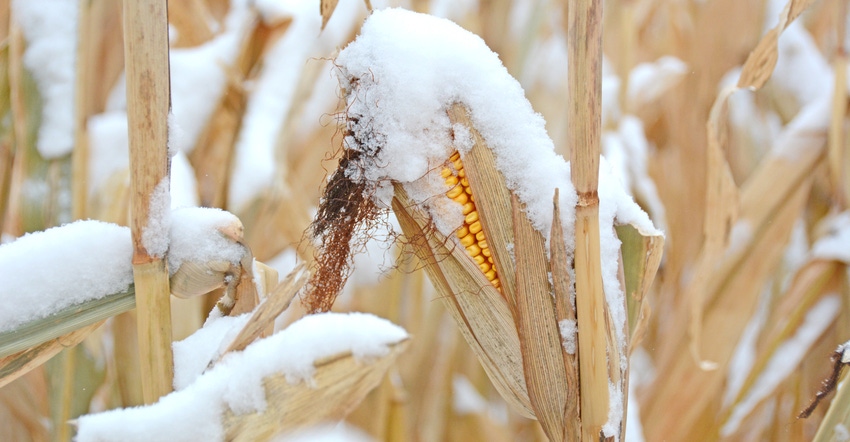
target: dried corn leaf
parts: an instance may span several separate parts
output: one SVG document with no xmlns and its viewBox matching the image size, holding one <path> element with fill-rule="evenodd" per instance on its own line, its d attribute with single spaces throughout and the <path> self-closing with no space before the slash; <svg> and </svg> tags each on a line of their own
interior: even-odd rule
<svg viewBox="0 0 850 442">
<path fill-rule="evenodd" d="M 254 311 L 260 301 L 258 289 L 257 289 L 253 272 L 253 256 L 250 250 L 246 247 L 247 252 L 240 262 L 240 269 L 238 281 L 235 287 L 235 291 L 234 306 L 228 315 L 235 316 Z"/>
<path fill-rule="evenodd" d="M 530 400 L 537 417 L 550 440 L 557 441 L 566 440 L 565 434 L 568 423 L 564 415 L 567 405 L 569 385 L 564 364 L 563 347 L 548 277 L 549 266 L 543 237 L 532 225 L 521 209 L 519 200 L 514 196 L 512 201 L 516 265 L 516 320 L 522 354 L 523 367 Z"/>
<path fill-rule="evenodd" d="M 649 319 L 643 316 L 644 310 L 648 304 L 644 301 L 660 265 L 664 246 L 664 236 L 644 236 L 634 227 L 630 225 L 616 226 L 617 235 L 622 243 L 621 248 L 628 315 L 629 336 L 631 336 L 631 343 L 630 348 L 636 348 L 639 343 L 641 333 L 636 331 L 639 324 L 644 324 Z"/>
<path fill-rule="evenodd" d="M 280 433 L 310 426 L 328 420 L 340 420 L 364 399 L 362 398 L 380 383 L 386 372 L 396 359 L 406 348 L 409 341 L 405 340 L 389 346 L 390 350 L 388 354 L 375 360 L 359 361 L 351 354 L 341 354 L 318 361 L 314 364 L 316 370 L 311 382 L 290 383 L 284 375 L 275 375 L 264 380 L 267 407 L 265 412 L 239 415 L 228 410 L 223 418 L 226 440 L 239 441 L 262 441 L 269 440 Z"/>
<path fill-rule="evenodd" d="M 199 0 L 190 0 L 186 1 L 172 2 L 168 3 L 168 17 L 169 25 L 175 28 L 174 39 L 171 43 L 171 47 L 175 48 L 197 46 L 209 40 L 214 36 L 210 26 L 212 19 L 206 3 Z"/>
<path fill-rule="evenodd" d="M 575 327 L 577 320 L 573 293 L 571 294 L 569 269 L 571 264 L 568 257 L 560 217 L 559 189 L 556 189 L 553 201 L 553 219 L 550 237 L 550 259 L 556 316 L 559 326 L 571 323 Z M 573 423 L 566 426 L 565 440 L 579 440 L 582 431 L 580 416 L 579 375 L 577 345 L 577 335 L 570 337 L 560 335 L 563 340 L 572 339 L 572 351 L 567 351 L 567 345 L 563 343 L 564 349 L 563 354 L 567 387 L 566 392 L 567 398 L 565 403 L 564 416 L 565 422 Z M 567 330 L 560 330 L 561 334 L 569 331 L 567 326 Z"/>
<path fill-rule="evenodd" d="M 264 301 L 254 311 L 248 322 L 223 354 L 230 352 L 243 350 L 252 342 L 263 335 L 283 311 L 287 309 L 294 297 L 305 283 L 309 275 L 303 262 L 297 267 L 282 281 L 275 288 Z"/>
<path fill-rule="evenodd" d="M 765 278 L 776 266 L 793 227 L 803 207 L 810 188 L 811 179 L 800 184 L 799 188 L 773 214 L 770 220 L 756 229 L 751 237 L 731 249 L 720 263 L 713 263 L 707 271 L 711 277 L 704 288 L 690 284 L 687 290 L 704 290 L 704 297 L 707 301 L 703 319 L 704 331 L 712 337 L 712 344 L 703 346 L 698 350 L 716 364 L 716 370 L 700 370 L 691 359 L 676 356 L 663 360 L 653 398 L 642 408 L 646 434 L 649 439 L 663 436 L 672 440 L 692 440 L 717 425 L 716 415 L 727 367 L 734 351 L 736 342 L 752 315 Z M 685 336 L 679 338 L 678 349 L 681 353 L 691 345 Z M 670 404 L 689 404 L 678 413 L 669 413 Z"/>
<path fill-rule="evenodd" d="M 0 357 L 5 357 L 42 344 L 55 339 L 79 329 L 121 313 L 131 310 L 135 307 L 135 292 L 132 285 L 127 292 L 110 295 L 103 298 L 87 301 L 69 308 L 43 319 L 30 322 L 8 332 L 0 333 Z"/>
<path fill-rule="evenodd" d="M 455 246 L 431 227 L 426 216 L 416 210 L 401 186 L 396 186 L 396 195 L 393 201 L 393 210 L 405 235 L 419 257 L 425 264 L 425 269 L 467 342 L 475 353 L 497 390 L 515 411 L 526 417 L 534 416 L 525 384 L 519 339 L 513 321 L 513 315 L 506 301 L 487 279 L 462 247 Z"/>
<path fill-rule="evenodd" d="M 719 143 L 712 144 L 713 135 L 709 134 L 709 152 L 715 152 L 709 176 L 715 179 L 709 182 L 708 203 L 719 215 L 706 217 L 706 242 L 700 255 L 687 298 L 691 304 L 689 332 L 692 339 L 690 349 L 691 353 L 704 369 L 716 368 L 713 362 L 703 358 L 699 351 L 701 346 L 702 322 L 705 306 L 712 302 L 710 292 L 702 289 L 717 284 L 717 261 L 730 262 L 729 250 L 734 251 L 738 259 L 752 241 L 737 241 L 743 244 L 732 244 L 730 226 L 736 216 L 722 206 L 741 206 L 741 226 L 751 227 L 753 231 L 759 232 L 775 217 L 777 212 L 800 187 L 810 178 L 815 166 L 825 155 L 828 104 L 821 101 L 815 101 L 804 108 L 779 139 L 773 149 L 773 154 L 766 158 L 752 174 L 742 188 L 739 197 L 732 188 L 731 177 Z M 725 102 L 725 95 L 721 94 L 715 107 Z M 710 121 L 709 131 L 718 126 Z M 784 177 L 780 181 L 775 177 Z"/>
<path fill-rule="evenodd" d="M 764 374 L 765 368 L 774 356 L 778 348 L 798 330 L 811 308 L 826 294 L 825 289 L 830 281 L 836 274 L 841 266 L 836 261 L 813 260 L 804 265 L 797 273 L 789 288 L 780 298 L 779 304 L 773 312 L 774 320 L 767 322 L 766 337 L 757 357 L 740 389 L 721 420 L 725 423 L 735 406 L 740 403 L 749 392 L 758 378 Z"/>
<path fill-rule="evenodd" d="M 328 22 L 337 6 L 339 0 L 320 0 L 320 11 L 322 18 L 322 22 L 321 29 L 323 30 Z"/>
<path fill-rule="evenodd" d="M 723 152 L 725 130 L 724 126 L 727 119 L 729 97 L 738 89 L 747 88 L 754 90 L 761 88 L 772 74 L 778 58 L 778 40 L 781 33 L 801 12 L 811 4 L 813 0 L 790 0 L 780 15 L 779 23 L 764 36 L 746 61 L 736 86 L 725 89 L 717 97 L 712 107 L 707 124 L 708 146 L 708 173 L 706 203 L 705 239 L 701 260 L 706 265 L 720 258 L 729 240 L 730 228 L 737 218 L 738 192 L 728 163 Z M 704 369 L 714 367 L 712 361 L 704 360 L 700 352 L 704 303 L 709 301 L 700 296 L 701 292 L 696 292 L 689 299 L 691 307 L 690 316 L 691 353 Z M 709 272 L 696 272 L 697 285 L 706 285 Z"/>
<path fill-rule="evenodd" d="M 757 89 L 761 88 L 772 74 L 778 58 L 778 39 L 782 32 L 807 8 L 812 4 L 814 0 L 790 0 L 785 6 L 779 17 L 779 23 L 764 35 L 759 43 L 749 56 L 743 67 L 737 88 L 746 88 Z"/>
<path fill-rule="evenodd" d="M 844 435 L 840 430 L 850 428 L 850 385 L 845 381 L 838 386 L 837 392 L 831 402 L 825 416 L 819 426 L 813 442 L 839 441 Z"/>
<path fill-rule="evenodd" d="M 3 356 L 0 360 L 0 388 L 43 364 L 62 351 L 81 342 L 94 330 L 104 323 L 100 321 L 93 324 L 86 325 L 71 332 L 14 354 Z"/>
</svg>

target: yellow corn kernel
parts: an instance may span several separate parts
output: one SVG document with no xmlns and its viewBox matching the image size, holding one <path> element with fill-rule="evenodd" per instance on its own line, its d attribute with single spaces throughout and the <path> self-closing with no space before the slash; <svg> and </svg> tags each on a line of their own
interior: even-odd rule
<svg viewBox="0 0 850 442">
<path fill-rule="evenodd" d="M 463 238 L 469 235 L 469 231 L 467 227 L 462 225 L 455 235 L 459 238 Z"/>
<path fill-rule="evenodd" d="M 463 192 L 463 190 L 462 186 L 458 185 L 449 190 L 446 195 L 450 198 L 453 199 Z"/>
<path fill-rule="evenodd" d="M 456 232 L 457 237 L 469 256 L 473 259 L 490 282 L 499 290 L 500 284 L 491 251 L 487 243 L 485 234 L 481 224 L 475 203 L 475 199 L 458 152 L 454 152 L 449 159 L 451 166 L 447 164 L 441 171 L 441 175 L 449 189 L 446 193 L 447 197 L 462 205 L 463 223 Z"/>
<path fill-rule="evenodd" d="M 461 245 L 465 248 L 467 248 L 474 245 L 475 243 L 475 239 L 473 235 L 468 235 L 460 239 L 460 241 Z"/>
</svg>

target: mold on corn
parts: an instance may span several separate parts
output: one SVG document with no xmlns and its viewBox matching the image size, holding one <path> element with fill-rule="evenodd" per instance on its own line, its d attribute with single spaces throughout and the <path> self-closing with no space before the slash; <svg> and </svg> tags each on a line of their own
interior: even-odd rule
<svg viewBox="0 0 850 442">
<path fill-rule="evenodd" d="M 456 236 L 469 255 L 475 261 L 486 278 L 499 290 L 500 283 L 491 252 L 481 225 L 471 188 L 467 179 L 459 153 L 455 151 L 449 159 L 449 163 L 441 170 L 441 175 L 449 189 L 445 194 L 451 199 L 461 205 L 464 218 L 462 225 L 456 232 Z"/>
</svg>

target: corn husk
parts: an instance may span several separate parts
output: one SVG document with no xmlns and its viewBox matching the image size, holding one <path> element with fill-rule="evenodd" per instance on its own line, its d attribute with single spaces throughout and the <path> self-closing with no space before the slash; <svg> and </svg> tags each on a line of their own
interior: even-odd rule
<svg viewBox="0 0 850 442">
<path fill-rule="evenodd" d="M 339 354 L 315 362 L 316 371 L 310 383 L 300 382 L 292 385 L 283 375 L 274 375 L 264 380 L 267 406 L 265 412 L 238 415 L 228 410 L 222 420 L 227 440 L 240 441 L 262 441 L 269 440 L 280 433 L 307 427 L 329 420 L 341 420 L 374 388 L 380 383 L 386 372 L 396 359 L 408 347 L 408 340 L 390 346 L 388 355 L 367 362 L 359 361 L 350 354 Z"/>
</svg>

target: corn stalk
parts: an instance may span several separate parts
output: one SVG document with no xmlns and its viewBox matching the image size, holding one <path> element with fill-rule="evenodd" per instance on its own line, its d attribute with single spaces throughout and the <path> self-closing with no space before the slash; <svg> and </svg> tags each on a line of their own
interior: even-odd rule
<svg viewBox="0 0 850 442">
<path fill-rule="evenodd" d="M 164 257 L 152 255 L 143 244 L 142 237 L 151 220 L 152 211 L 154 204 L 163 205 L 163 195 L 158 195 L 158 200 L 153 200 L 155 190 L 160 183 L 166 183 L 162 192 L 168 192 L 169 159 L 167 153 L 168 129 L 167 120 L 170 109 L 170 90 L 166 1 L 160 0 L 125 1 L 124 9 L 127 97 L 131 174 L 132 215 L 131 224 L 134 248 L 133 265 L 137 303 L 140 356 L 142 367 L 142 383 L 145 402 L 152 403 L 172 390 L 173 366 L 170 297 L 168 271 Z"/>
<path fill-rule="evenodd" d="M 616 324 L 609 320 L 601 273 L 598 183 L 600 147 L 601 118 L 602 4 L 599 0 L 580 0 L 570 5 L 568 12 L 568 54 L 571 64 L 568 74 L 570 101 L 568 119 L 570 137 L 572 181 L 578 195 L 576 210 L 576 246 L 574 262 L 576 277 L 576 308 L 577 314 L 582 440 L 598 440 L 602 434 L 602 427 L 607 422 L 609 409 L 609 389 L 608 360 L 619 362 L 619 352 L 616 341 L 610 343 L 609 336 L 615 336 L 614 328 Z"/>
</svg>

